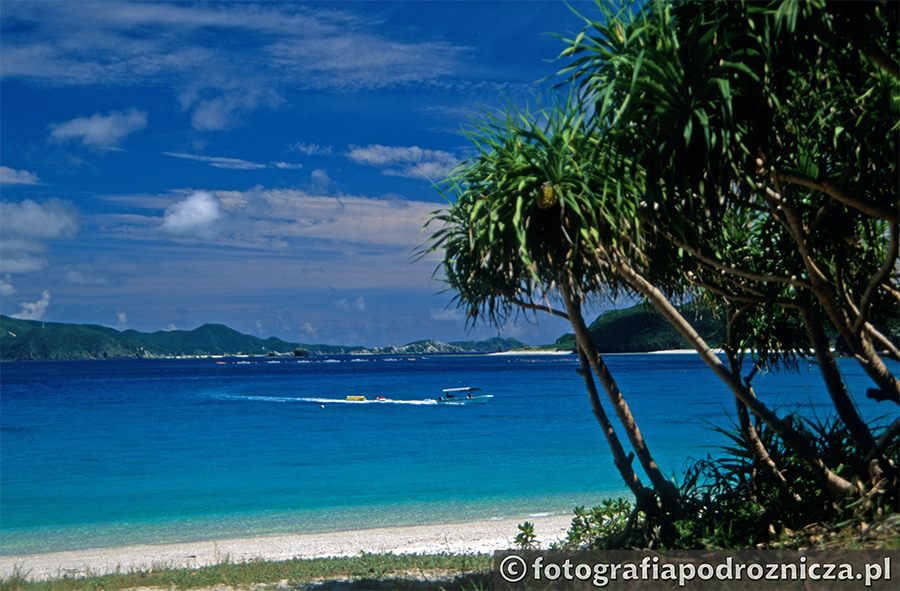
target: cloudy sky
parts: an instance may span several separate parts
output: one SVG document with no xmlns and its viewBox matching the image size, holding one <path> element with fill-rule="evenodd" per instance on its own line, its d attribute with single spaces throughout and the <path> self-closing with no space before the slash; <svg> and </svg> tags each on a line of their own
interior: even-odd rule
<svg viewBox="0 0 900 591">
<path fill-rule="evenodd" d="M 561 41 L 545 33 L 574 33 L 583 23 L 562 1 L 544 2 L 112 2 L 3 0 L 0 45 L 0 310 L 6 315 L 62 322 L 89 323 L 147 331 L 194 328 L 206 322 L 224 323 L 243 332 L 309 343 L 396 345 L 428 337 L 445 341 L 496 336 L 497 330 L 480 324 L 470 331 L 441 283 L 431 279 L 437 260 L 413 261 L 414 250 L 428 237 L 421 231 L 428 214 L 443 204 L 433 185 L 466 157 L 467 145 L 459 130 L 480 108 L 532 102 L 553 84 L 540 81 L 560 69 Z M 569 327 L 564 322 L 544 316 L 538 324 L 518 320 L 501 331 L 533 345 L 552 341 Z M 590 3 L 569 3 L 592 16 Z"/>
</svg>

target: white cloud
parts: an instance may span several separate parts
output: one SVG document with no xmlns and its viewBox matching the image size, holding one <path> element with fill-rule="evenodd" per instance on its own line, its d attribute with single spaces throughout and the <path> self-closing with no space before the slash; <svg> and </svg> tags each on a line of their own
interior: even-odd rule
<svg viewBox="0 0 900 591">
<path fill-rule="evenodd" d="M 229 129 L 239 122 L 240 114 L 251 112 L 261 105 L 275 106 L 284 100 L 273 90 L 260 87 L 254 81 L 245 81 L 230 88 L 219 89 L 213 92 L 222 94 L 209 98 L 204 98 L 203 94 L 209 94 L 208 90 L 193 88 L 183 93 L 180 98 L 182 107 L 186 109 L 193 109 L 191 120 L 193 128 L 199 131 L 216 131 Z"/>
<path fill-rule="evenodd" d="M 384 199 L 353 196 L 321 196 L 302 191 L 258 188 L 247 192 L 214 192 L 222 204 L 222 209 L 237 221 L 232 225 L 244 234 L 285 242 L 306 239 L 336 244 L 358 244 L 410 248 L 422 242 L 421 231 L 429 214 L 437 208 L 437 204 L 431 202 L 397 199 Z"/>
<path fill-rule="evenodd" d="M 430 309 L 430 315 L 431 319 L 437 321 L 444 321 L 461 322 L 466 319 L 459 308 L 443 308 L 441 309 Z"/>
<path fill-rule="evenodd" d="M 12 315 L 12 317 L 25 320 L 39 320 L 43 318 L 50 303 L 51 297 L 49 291 L 43 291 L 41 295 L 41 299 L 35 302 L 23 302 L 19 304 L 20 308 L 20 312 Z"/>
<path fill-rule="evenodd" d="M 396 147 L 377 144 L 371 144 L 363 147 L 351 145 L 347 156 L 350 160 L 363 165 L 382 168 L 382 172 L 387 175 L 434 180 L 439 180 L 449 175 L 455 167 L 459 164 L 459 160 L 452 154 L 445 151 L 424 149 L 417 146 L 407 147 Z"/>
<path fill-rule="evenodd" d="M 299 142 L 289 146 L 289 151 L 302 153 L 308 156 L 321 155 L 328 155 L 332 154 L 332 146 L 323 146 L 316 144 L 311 144 L 303 142 Z"/>
<path fill-rule="evenodd" d="M 147 113 L 133 108 L 126 112 L 113 111 L 106 115 L 96 113 L 89 118 L 77 118 L 64 123 L 51 125 L 51 137 L 58 142 L 77 141 L 88 147 L 95 148 L 114 148 L 127 136 L 146 127 L 147 123 Z"/>
<path fill-rule="evenodd" d="M 36 174 L 28 171 L 14 169 L 4 166 L 0 166 L 0 184 L 5 184 L 12 185 L 16 184 L 23 185 L 36 185 L 41 183 Z"/>
<path fill-rule="evenodd" d="M 74 236 L 78 226 L 76 209 L 69 203 L 58 200 L 52 200 L 39 204 L 31 200 L 25 200 L 20 203 L 0 202 L 0 224 L 4 237 L 31 239 L 51 239 Z"/>
<path fill-rule="evenodd" d="M 240 170 L 254 170 L 266 168 L 267 165 L 235 158 L 203 156 L 182 153 L 164 152 L 164 154 L 173 157 L 201 162 L 208 164 L 213 167 L 225 169 Z"/>
<path fill-rule="evenodd" d="M 210 192 L 198 191 L 183 200 L 175 203 L 166 208 L 161 228 L 164 232 L 178 236 L 206 239 L 213 239 L 220 232 L 220 223 L 224 217 L 218 200 Z"/>
<path fill-rule="evenodd" d="M 326 187 L 331 184 L 332 180 L 325 169 L 316 169 L 311 172 L 310 177 L 313 182 L 319 187 Z"/>
<path fill-rule="evenodd" d="M 48 262 L 41 255 L 48 249 L 45 242 L 74 237 L 78 230 L 78 212 L 71 203 L 53 199 L 42 204 L 27 199 L 20 203 L 8 202 L 0 202 L 0 245 L 3 255 L 0 259 L 0 269 L 7 273 L 30 273 L 44 268 Z"/>
<path fill-rule="evenodd" d="M 322 291 L 334 286 L 343 295 L 328 299 L 326 305 L 335 315 L 334 301 L 343 296 L 352 314 L 370 314 L 372 306 L 367 290 L 385 289 L 433 293 L 441 288 L 429 280 L 436 262 L 412 263 L 415 249 L 425 240 L 421 230 L 429 213 L 441 205 L 432 201 L 405 200 L 400 198 L 371 198 L 349 195 L 322 195 L 303 190 L 255 188 L 244 191 L 188 191 L 175 195 L 115 196 L 116 202 L 147 210 L 144 215 L 105 217 L 101 223 L 127 247 L 99 258 L 74 262 L 61 273 L 77 268 L 81 273 L 67 278 L 87 283 L 95 276 L 109 279 L 102 293 L 123 293 L 118 302 L 140 295 L 148 306 L 163 306 L 163 300 L 154 300 L 152 294 L 166 294 L 165 304 L 175 310 L 181 305 L 174 294 L 217 292 L 237 307 L 264 294 L 281 294 L 287 301 L 311 291 Z M 326 329 L 315 318 L 300 316 L 291 326 L 298 327 L 308 320 L 322 335 Z M 182 244 L 175 250 L 166 238 L 201 239 L 201 245 Z M 181 326 L 189 322 L 173 313 L 158 321 L 160 327 L 171 321 Z M 107 307 L 114 311 L 119 303 Z"/>
<path fill-rule="evenodd" d="M 335 305 L 338 309 L 346 311 L 353 309 L 361 312 L 365 312 L 367 308 L 364 298 L 360 295 L 352 305 L 346 298 L 342 298 L 335 302 Z"/>
<path fill-rule="evenodd" d="M 118 326 L 123 327 L 128 325 L 127 312 L 117 312 L 116 314 Z"/>
<path fill-rule="evenodd" d="M 7 296 L 14 294 L 16 290 L 12 284 L 11 280 L 11 276 L 7 275 L 5 278 L 0 278 L 0 295 Z"/>
<path fill-rule="evenodd" d="M 274 107 L 283 101 L 281 88 L 295 87 L 339 91 L 353 91 L 413 84 L 447 84 L 447 76 L 465 75 L 471 49 L 443 41 L 421 41 L 408 38 L 391 38 L 378 20 L 334 4 L 305 6 L 293 3 L 236 3 L 210 4 L 143 2 L 6 2 L 3 20 L 28 26 L 28 33 L 3 35 L 3 78 L 25 79 L 58 86 L 81 85 L 127 86 L 166 85 L 177 95 L 183 108 L 190 111 L 193 128 L 203 131 L 226 129 L 239 123 L 242 115 L 262 107 Z M 210 42 L 210 30 L 217 31 L 214 47 Z"/>
<path fill-rule="evenodd" d="M 272 162 L 271 165 L 279 169 L 298 170 L 303 168 L 303 165 L 299 163 L 277 162 Z"/>
<path fill-rule="evenodd" d="M 106 285 L 110 282 L 105 277 L 90 275 L 78 269 L 68 271 L 65 275 L 65 280 L 68 284 L 86 286 L 97 285 Z"/>
</svg>

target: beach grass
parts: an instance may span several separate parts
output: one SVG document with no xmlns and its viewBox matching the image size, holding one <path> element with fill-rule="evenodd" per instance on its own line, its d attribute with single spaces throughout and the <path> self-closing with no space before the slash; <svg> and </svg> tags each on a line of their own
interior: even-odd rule
<svg viewBox="0 0 900 591">
<path fill-rule="evenodd" d="M 18 572 L 0 583 L 0 591 L 50 591 L 150 589 L 262 589 L 351 590 L 355 589 L 459 590 L 475 591 L 492 588 L 492 556 L 483 554 L 362 554 L 356 556 L 275 561 L 255 560 L 234 563 L 226 559 L 218 564 L 199 568 L 177 569 L 166 568 L 74 577 L 65 575 L 46 581 L 28 581 L 28 572 Z"/>
</svg>

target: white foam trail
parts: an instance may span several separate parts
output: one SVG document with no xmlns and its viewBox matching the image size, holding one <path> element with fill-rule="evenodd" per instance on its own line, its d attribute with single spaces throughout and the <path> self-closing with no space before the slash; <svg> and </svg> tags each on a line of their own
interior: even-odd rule
<svg viewBox="0 0 900 591">
<path fill-rule="evenodd" d="M 388 405 L 392 404 L 399 405 L 428 405 L 437 404 L 436 400 L 431 399 L 417 400 L 394 400 L 390 399 L 380 400 L 365 400 L 361 401 L 355 400 L 336 399 L 324 398 L 298 398 L 294 401 L 321 403 L 354 404 L 369 404 Z"/>
<path fill-rule="evenodd" d="M 228 400 L 238 400 L 260 402 L 283 403 L 298 403 L 337 404 L 344 404 L 363 405 L 367 404 L 390 405 L 433 405 L 437 404 L 436 400 L 431 399 L 417 400 L 394 400 L 390 399 L 380 400 L 367 400 L 361 401 L 341 399 L 305 397 L 304 398 L 288 397 L 264 396 L 248 395 L 244 396 L 236 395 L 222 395 L 217 398 Z"/>
</svg>

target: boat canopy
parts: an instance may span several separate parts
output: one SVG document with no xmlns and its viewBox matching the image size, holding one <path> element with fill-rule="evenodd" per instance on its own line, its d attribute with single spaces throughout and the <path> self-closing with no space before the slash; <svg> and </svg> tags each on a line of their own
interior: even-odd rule
<svg viewBox="0 0 900 591">
<path fill-rule="evenodd" d="M 450 388 L 441 390 L 445 393 L 455 394 L 459 393 L 476 392 L 481 391 L 481 388 L 473 387 L 461 387 L 457 388 Z"/>
</svg>

